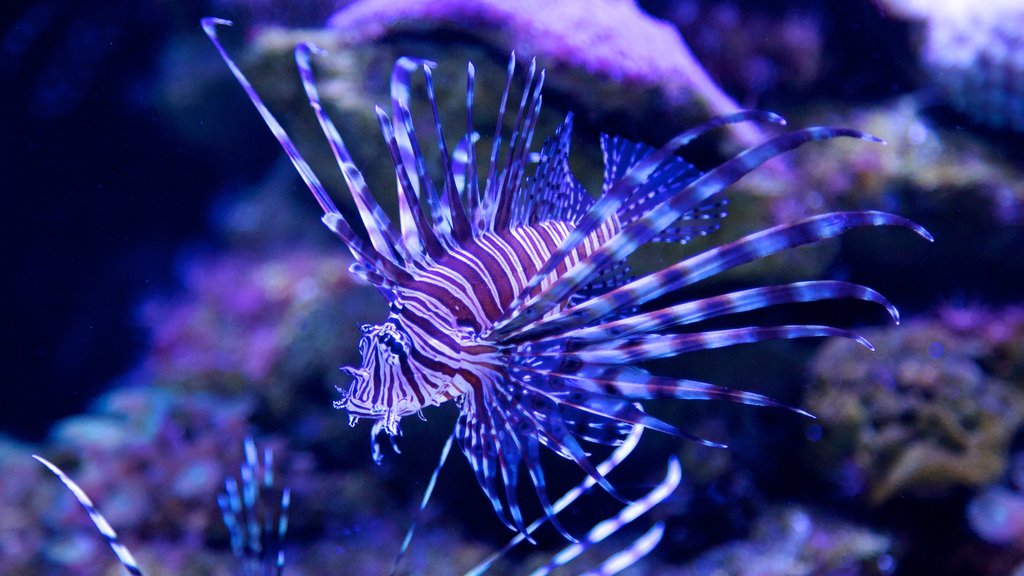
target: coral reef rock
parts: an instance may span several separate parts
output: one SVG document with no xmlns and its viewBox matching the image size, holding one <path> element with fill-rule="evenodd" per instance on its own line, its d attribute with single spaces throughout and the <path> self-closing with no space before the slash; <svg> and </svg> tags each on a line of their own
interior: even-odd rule
<svg viewBox="0 0 1024 576">
<path fill-rule="evenodd" d="M 437 0 L 429 3 L 412 0 L 360 0 L 334 13 L 328 25 L 348 43 L 363 43 L 398 34 L 421 34 L 442 33 L 466 35 L 504 54 L 513 51 L 527 59 L 536 57 L 540 66 L 549 70 L 549 86 L 579 102 L 577 108 L 594 116 L 621 115 L 635 119 L 652 114 L 668 120 L 682 115 L 691 119 L 733 112 L 737 106 L 710 78 L 673 26 L 642 11 L 633 0 L 560 1 L 532 0 L 510 3 L 499 0 Z M 757 134 L 750 126 L 737 126 L 733 133 L 749 144 Z"/>
<path fill-rule="evenodd" d="M 932 83 L 953 107 L 979 123 L 998 128 L 1009 128 L 1019 132 L 1024 131 L 1024 51 L 1024 5 L 1014 0 L 995 0 L 982 2 L 905 0 L 883 0 L 882 5 L 891 13 L 922 22 L 923 34 L 920 49 L 920 63 Z"/>
<path fill-rule="evenodd" d="M 666 569 L 661 573 L 679 576 L 718 574 L 738 576 L 786 576 L 802 574 L 828 575 L 867 574 L 890 574 L 895 564 L 895 558 L 891 555 L 892 541 L 890 537 L 819 512 L 795 506 L 771 508 L 757 520 L 749 539 L 726 544 L 706 553 L 681 570 Z"/>
<path fill-rule="evenodd" d="M 347 261 L 338 250 L 331 252 L 297 248 L 269 255 L 231 254 L 189 263 L 184 272 L 185 292 L 173 299 L 152 300 L 143 307 L 143 321 L 151 329 L 152 344 L 143 367 L 155 382 L 197 390 L 211 390 L 261 396 L 276 414 L 287 409 L 297 400 L 296 387 L 310 381 L 343 382 L 337 368 L 350 357 L 356 348 L 358 332 L 355 328 L 367 309 L 372 309 L 372 290 L 355 284 L 346 271 Z"/>
<path fill-rule="evenodd" d="M 872 504 L 881 504 L 899 495 L 935 496 L 957 486 L 979 487 L 1000 477 L 1006 469 L 1010 440 L 1024 419 L 1024 394 L 1021 382 L 1009 382 L 992 373 L 993 366 L 999 364 L 1008 339 L 1018 348 L 1024 335 L 1019 309 L 991 312 L 975 309 L 947 310 L 937 319 L 917 320 L 898 327 L 862 331 L 878 350 L 873 352 L 846 342 L 832 341 L 823 346 L 812 364 L 814 380 L 804 405 L 820 419 L 821 435 L 807 449 L 812 465 L 840 486 L 847 495 L 864 495 Z"/>
</svg>

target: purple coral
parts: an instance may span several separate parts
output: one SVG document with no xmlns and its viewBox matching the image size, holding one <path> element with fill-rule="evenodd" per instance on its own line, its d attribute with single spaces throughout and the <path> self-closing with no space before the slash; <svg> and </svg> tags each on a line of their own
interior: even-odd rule
<svg viewBox="0 0 1024 576">
<path fill-rule="evenodd" d="M 707 552 L 682 569 L 670 573 L 679 576 L 714 574 L 730 574 L 738 576 L 777 576 L 799 574 L 814 574 L 832 576 L 846 576 L 856 574 L 889 574 L 897 564 L 893 556 L 893 541 L 889 536 L 818 511 L 797 506 L 772 507 L 758 519 L 748 539 L 728 543 Z"/>
<path fill-rule="evenodd" d="M 673 26 L 642 11 L 633 0 L 571 0 L 567 1 L 529 0 L 512 3 L 501 0 L 360 0 L 338 11 L 330 19 L 328 25 L 349 42 L 366 42 L 397 33 L 419 33 L 439 30 L 465 34 L 498 48 L 503 52 L 512 51 L 527 58 L 536 57 L 539 65 L 549 72 L 549 85 L 583 100 L 585 110 L 635 114 L 638 103 L 650 99 L 656 108 L 687 109 L 692 114 L 695 108 L 710 116 L 722 115 L 737 110 L 737 104 L 720 89 L 697 60 Z M 737 125 L 735 134 L 747 143 L 756 142 L 756 131 L 748 125 Z M 583 79 L 598 90 L 575 90 Z M 607 81 L 594 83 L 595 77 Z"/>
<path fill-rule="evenodd" d="M 83 490 L 97 497 L 115 493 L 120 496 L 106 507 L 105 514 L 110 521 L 134 533 L 158 534 L 165 538 L 194 537 L 217 523 L 215 512 L 209 508 L 227 468 L 225 454 L 230 454 L 232 445 L 241 445 L 252 412 L 251 403 L 198 393 L 179 394 L 153 387 L 119 388 L 99 400 L 96 412 L 68 419 L 55 426 L 51 439 L 62 457 L 56 459 L 63 465 L 72 458 L 81 459 L 81 465 L 74 473 Z"/>
<path fill-rule="evenodd" d="M 924 36 L 920 52 L 921 63 L 934 85 L 954 108 L 980 123 L 995 127 L 1024 131 L 1024 12 L 1024 5 L 1014 0 L 994 0 L 981 2 L 904 0 L 884 0 L 883 5 L 895 14 L 924 22 Z"/>
<path fill-rule="evenodd" d="M 933 80 L 950 100 L 953 106 L 978 121 L 996 127 L 1006 126 L 1024 132 L 1024 58 L 1024 6 L 1003 2 L 981 2 L 968 4 L 976 9 L 955 16 L 933 19 L 923 51 L 923 61 Z"/>
<path fill-rule="evenodd" d="M 231 391 L 262 396 L 279 409 L 295 401 L 294 387 L 305 381 L 330 379 L 356 344 L 350 330 L 338 330 L 338 325 L 354 327 L 366 308 L 361 297 L 366 291 L 355 286 L 346 271 L 348 262 L 336 252 L 299 248 L 266 255 L 230 255 L 191 262 L 184 273 L 185 293 L 173 299 L 152 300 L 142 308 L 143 322 L 151 328 L 152 346 L 143 365 L 147 375 L 159 383 L 181 385 L 191 389 Z"/>
<path fill-rule="evenodd" d="M 281 360 L 283 343 L 302 308 L 317 299 L 335 293 L 348 283 L 344 260 L 333 254 L 293 252 L 276 258 L 229 256 L 190 264 L 185 273 L 187 296 L 177 301 L 151 301 L 143 307 L 143 320 L 151 329 L 152 346 L 149 357 L 150 368 L 158 373 L 173 375 L 181 379 L 212 378 L 217 374 L 237 374 L 248 381 L 268 378 L 274 365 Z"/>
<path fill-rule="evenodd" d="M 101 506 L 103 514 L 132 548 L 140 538 L 174 545 L 171 556 L 160 555 L 161 565 L 181 573 L 197 573 L 183 568 L 193 558 L 198 560 L 198 553 L 207 540 L 219 536 L 217 515 L 211 505 L 226 469 L 232 444 L 240 443 L 252 412 L 250 403 L 197 393 L 177 394 L 152 386 L 131 386 L 118 389 L 99 399 L 91 413 L 66 419 L 54 427 L 50 441 L 54 448 L 40 450 L 75 478 L 83 490 Z M 22 504 L 26 518 L 40 518 L 56 536 L 34 546 L 35 561 L 56 573 L 89 574 L 114 561 L 72 495 L 66 491 L 52 492 L 53 484 L 36 482 Z M 5 477 L 36 477 L 0 461 Z M 150 566 L 144 549 L 139 562 Z M 0 486 L 18 486 L 5 480 Z"/>
<path fill-rule="evenodd" d="M 42 471 L 29 465 L 32 448 L 4 436 L 0 436 L 0 469 L 2 476 L 0 483 L 0 558 L 6 571 L 12 574 L 29 574 L 38 551 L 46 544 L 47 532 L 35 519 L 37 514 L 52 504 L 56 491 L 50 487 L 40 490 L 40 486 L 44 485 Z"/>
</svg>

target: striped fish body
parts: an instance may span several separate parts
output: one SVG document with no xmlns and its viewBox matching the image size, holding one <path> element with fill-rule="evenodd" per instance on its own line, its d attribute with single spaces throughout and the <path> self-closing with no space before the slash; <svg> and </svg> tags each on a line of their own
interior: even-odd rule
<svg viewBox="0 0 1024 576">
<path fill-rule="evenodd" d="M 394 434 L 398 419 L 419 412 L 423 407 L 437 405 L 508 378 L 500 354 L 503 346 L 486 338 L 494 324 L 522 292 L 530 278 L 538 271 L 574 227 L 572 222 L 547 221 L 531 226 L 521 226 L 498 233 L 484 233 L 474 237 L 462 247 L 451 251 L 423 271 L 414 274 L 412 282 L 397 287 L 398 296 L 390 317 L 381 325 L 364 325 L 360 348 L 363 359 L 361 367 L 345 369 L 355 379 L 340 406 L 356 417 L 382 418 L 390 422 L 384 430 Z M 547 287 L 618 231 L 617 219 L 612 219 L 587 237 L 540 286 Z"/>
<path fill-rule="evenodd" d="M 842 128 L 814 127 L 780 134 L 701 174 L 675 154 L 691 140 L 724 124 L 751 121 L 785 124 L 777 114 L 746 110 L 712 120 L 680 134 L 658 149 L 603 135 L 605 166 L 602 192 L 593 197 L 576 181 L 568 167 L 571 115 L 535 155 L 530 148 L 540 108 L 544 73 L 531 64 L 507 145 L 502 147 L 503 121 L 516 64 L 512 57 L 489 158 L 478 176 L 473 117 L 474 68 L 467 66 L 466 132 L 449 151 L 434 96 L 430 62 L 401 58 L 392 70 L 392 115 L 376 110 L 395 170 L 400 218 L 397 227 L 375 200 L 319 99 L 310 58 L 319 49 L 303 43 L 296 48 L 296 61 L 304 88 L 345 178 L 366 234 L 355 233 L 276 119 L 216 39 L 216 26 L 226 22 L 208 19 L 203 26 L 324 211 L 323 221 L 353 254 L 352 274 L 377 287 L 391 308 L 383 324 L 362 326 L 361 366 L 344 369 L 354 380 L 337 403 L 352 419 L 370 418 L 374 458 L 381 457 L 377 438 L 398 436 L 400 419 L 453 399 L 461 409 L 454 434 L 482 489 L 501 521 L 524 536 L 527 532 L 518 501 L 518 480 L 524 470 L 549 521 L 566 536 L 547 497 L 540 452 L 543 447 L 571 460 L 611 495 L 622 498 L 590 460 L 582 443 L 617 444 L 637 425 L 714 446 L 644 412 L 637 401 L 668 399 L 697 400 L 720 399 L 760 406 L 781 406 L 765 396 L 650 373 L 637 364 L 692 351 L 774 339 L 831 336 L 865 339 L 841 328 L 813 325 L 755 326 L 706 331 L 694 326 L 704 320 L 781 304 L 847 298 L 876 302 L 898 320 L 896 308 L 873 289 L 845 282 L 813 281 L 761 287 L 659 307 L 665 297 L 718 273 L 789 248 L 829 239 L 855 228 L 897 225 L 930 239 L 925 229 L 899 216 L 878 212 L 835 212 L 764 230 L 699 253 L 642 278 L 628 278 L 627 257 L 650 242 L 682 242 L 713 232 L 724 214 L 723 190 L 771 158 L 812 141 L 844 137 L 879 141 L 866 133 Z M 430 176 L 411 117 L 410 77 L 423 73 L 442 173 Z M 536 160 L 531 178 L 526 177 L 528 164 Z"/>
<path fill-rule="evenodd" d="M 478 337 L 487 334 L 521 294 L 527 284 L 574 228 L 576 223 L 561 221 L 547 221 L 531 226 L 522 226 L 496 233 L 482 233 L 446 255 L 420 273 L 414 273 L 412 282 L 397 288 L 403 301 L 422 300 L 431 313 L 453 325 L 449 329 L 465 328 Z M 588 236 L 541 284 L 542 289 L 554 282 L 570 268 L 587 257 L 619 230 L 617 220 L 613 219 Z"/>
</svg>

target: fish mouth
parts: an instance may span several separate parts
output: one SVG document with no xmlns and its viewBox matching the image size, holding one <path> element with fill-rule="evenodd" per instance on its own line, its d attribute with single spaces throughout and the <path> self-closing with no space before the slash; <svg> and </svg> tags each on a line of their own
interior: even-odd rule
<svg viewBox="0 0 1024 576">
<path fill-rule="evenodd" d="M 362 368 L 348 366 L 344 366 L 339 369 L 354 379 L 347 388 L 339 386 L 335 388 L 341 398 L 333 402 L 334 408 L 345 410 L 350 418 L 350 424 L 354 424 L 357 419 L 363 418 L 377 420 L 392 418 L 401 418 L 418 412 L 422 408 L 409 398 L 399 398 L 390 403 L 360 401 L 355 394 L 357 389 L 368 381 L 370 372 Z"/>
</svg>

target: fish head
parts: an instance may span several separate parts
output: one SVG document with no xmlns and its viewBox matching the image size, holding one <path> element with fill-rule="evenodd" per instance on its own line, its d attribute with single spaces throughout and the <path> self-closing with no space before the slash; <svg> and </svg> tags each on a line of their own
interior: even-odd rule
<svg viewBox="0 0 1024 576">
<path fill-rule="evenodd" d="M 394 423 L 386 426 L 385 431 L 397 433 L 397 419 L 420 412 L 426 406 L 439 404 L 447 399 L 446 390 L 450 382 L 449 364 L 435 359 L 435 349 L 416 340 L 417 332 L 407 329 L 400 313 L 393 313 L 386 321 L 380 324 L 365 324 L 360 327 L 362 334 L 359 343 L 361 362 L 359 367 L 343 367 L 343 371 L 353 377 L 350 387 L 341 391 L 343 398 L 335 403 L 336 407 L 345 409 L 354 418 L 384 419 Z"/>
</svg>

